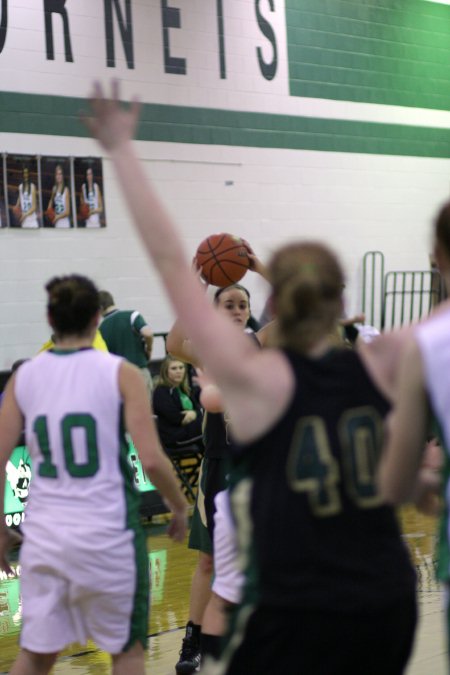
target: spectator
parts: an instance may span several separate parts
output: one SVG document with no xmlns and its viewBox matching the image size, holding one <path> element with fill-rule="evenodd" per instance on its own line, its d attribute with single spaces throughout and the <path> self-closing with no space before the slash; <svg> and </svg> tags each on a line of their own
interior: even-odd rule
<svg viewBox="0 0 450 675">
<path fill-rule="evenodd" d="M 123 357 L 141 369 L 146 383 L 149 396 L 151 398 L 152 386 L 152 380 L 148 365 L 151 355 L 153 343 L 153 333 L 140 313 L 133 310 L 119 310 L 116 306 L 112 295 L 107 291 L 100 291 L 99 295 L 101 312 L 103 317 L 100 327 L 100 331 L 110 352 Z"/>
<path fill-rule="evenodd" d="M 189 385 L 186 364 L 168 355 L 161 365 L 160 376 L 153 395 L 153 403 L 154 411 L 157 416 L 157 425 L 162 444 L 167 448 L 175 448 L 180 445 L 201 442 L 202 430 L 202 412 L 198 400 L 192 395 Z"/>
</svg>

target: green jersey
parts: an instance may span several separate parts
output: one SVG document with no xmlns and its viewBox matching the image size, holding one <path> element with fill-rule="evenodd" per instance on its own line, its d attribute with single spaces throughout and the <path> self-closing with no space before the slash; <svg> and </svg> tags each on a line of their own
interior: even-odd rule
<svg viewBox="0 0 450 675">
<path fill-rule="evenodd" d="M 146 367 L 148 360 L 140 330 L 147 325 L 146 322 L 140 313 L 136 311 L 124 311 L 115 309 L 105 315 L 100 326 L 100 332 L 107 345 L 109 352 L 121 356 L 140 368 Z"/>
</svg>

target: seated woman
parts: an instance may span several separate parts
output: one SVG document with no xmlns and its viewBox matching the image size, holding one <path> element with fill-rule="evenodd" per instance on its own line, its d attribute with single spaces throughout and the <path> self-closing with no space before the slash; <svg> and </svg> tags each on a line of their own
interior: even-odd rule
<svg viewBox="0 0 450 675">
<path fill-rule="evenodd" d="M 157 417 L 157 424 L 160 437 L 163 446 L 170 449 L 191 444 L 202 444 L 202 411 L 198 400 L 193 396 L 189 387 L 186 364 L 168 355 L 161 365 L 159 379 L 153 394 L 153 404 L 154 412 Z"/>
</svg>

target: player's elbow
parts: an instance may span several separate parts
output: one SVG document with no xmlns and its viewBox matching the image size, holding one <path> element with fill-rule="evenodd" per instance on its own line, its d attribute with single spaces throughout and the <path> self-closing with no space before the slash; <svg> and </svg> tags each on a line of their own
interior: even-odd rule
<svg viewBox="0 0 450 675">
<path fill-rule="evenodd" d="M 144 469 L 146 473 L 151 479 L 156 478 L 164 472 L 164 468 L 166 463 L 166 458 L 164 452 L 159 446 L 154 448 L 152 452 L 148 456 L 143 459 L 142 464 Z"/>
<path fill-rule="evenodd" d="M 154 476 L 158 474 L 158 463 L 153 460 L 148 460 L 142 462 L 143 469 L 153 483 Z"/>
</svg>

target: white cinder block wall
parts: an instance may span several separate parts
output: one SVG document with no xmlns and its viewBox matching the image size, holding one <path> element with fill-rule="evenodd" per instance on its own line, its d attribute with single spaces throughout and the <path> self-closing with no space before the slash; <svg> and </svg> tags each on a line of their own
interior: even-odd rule
<svg viewBox="0 0 450 675">
<path fill-rule="evenodd" d="M 77 117 L 94 77 L 105 83 L 118 76 L 124 99 L 137 93 L 145 105 L 136 147 L 169 210 L 176 220 L 189 257 L 208 234 L 226 230 L 246 238 L 264 260 L 278 244 L 300 237 L 320 238 L 336 248 L 343 258 L 348 274 L 347 300 L 349 313 L 360 310 L 362 256 L 371 249 L 384 251 L 387 270 L 428 269 L 431 221 L 439 204 L 449 197 L 450 157 L 450 7 L 422 0 L 405 3 L 381 0 L 376 9 L 366 0 L 354 4 L 345 0 L 132 0 L 67 0 L 64 15 L 46 12 L 52 3 L 21 0 L 10 5 L 0 27 L 0 152 L 82 157 L 101 155 L 98 147 L 87 137 Z M 174 317 L 154 272 L 135 235 L 107 157 L 102 160 L 107 227 L 100 230 L 0 229 L 0 368 L 8 368 L 15 359 L 33 355 L 47 338 L 44 283 L 52 275 L 76 271 L 88 275 L 114 295 L 119 307 L 139 309 L 156 332 L 169 329 Z M 248 273 L 244 281 L 252 291 L 255 315 L 260 313 L 268 290 L 264 283 Z M 69 32 L 64 42 L 64 18 Z"/>
</svg>

